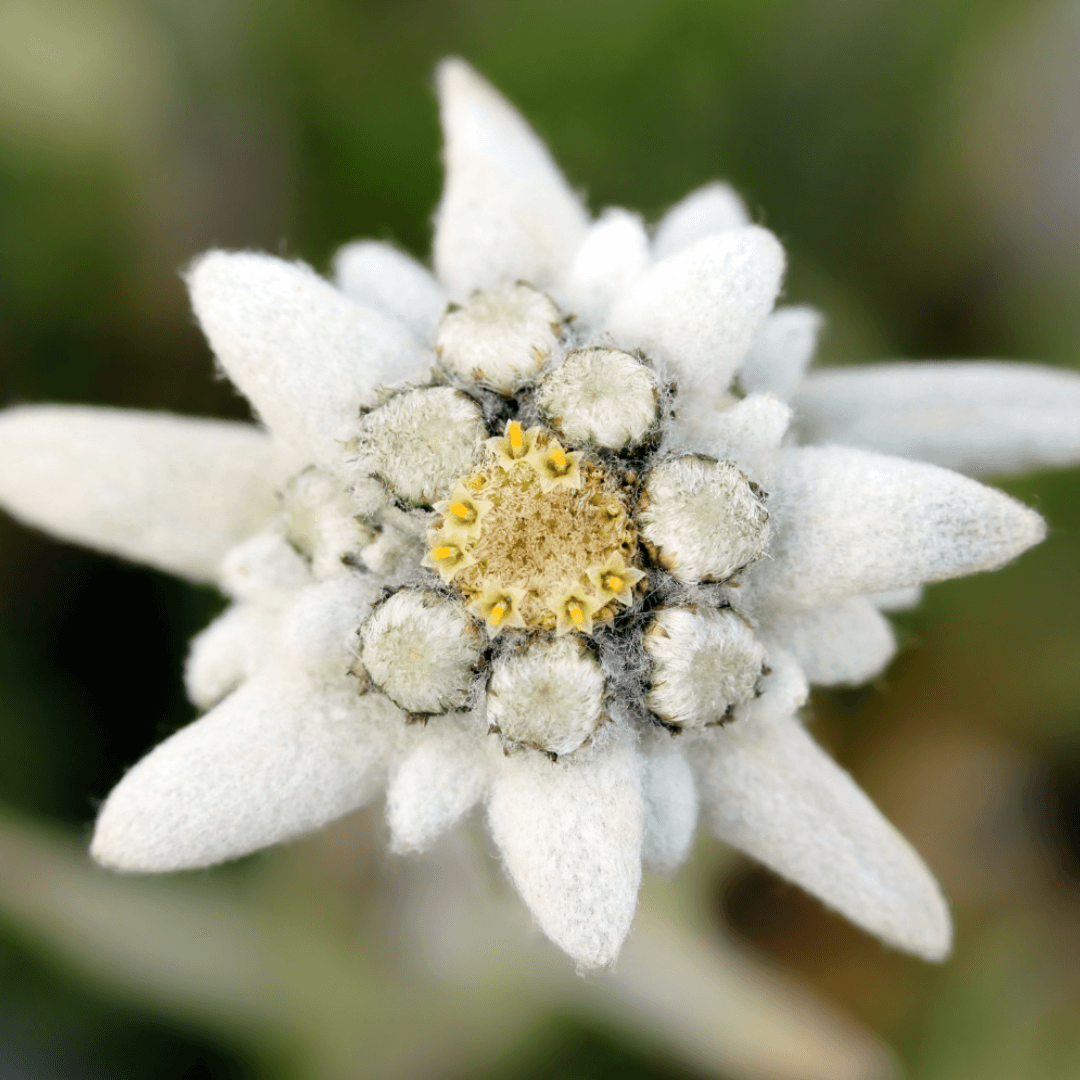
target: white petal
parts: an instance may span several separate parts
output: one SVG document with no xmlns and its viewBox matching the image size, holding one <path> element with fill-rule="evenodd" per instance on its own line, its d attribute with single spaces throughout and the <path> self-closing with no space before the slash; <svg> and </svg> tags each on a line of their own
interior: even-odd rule
<svg viewBox="0 0 1080 1080">
<path fill-rule="evenodd" d="M 722 460 L 737 461 L 741 466 L 753 461 L 769 451 L 779 448 L 792 417 L 792 409 L 772 393 L 759 394 L 755 393 L 722 410 L 714 409 L 708 413 L 694 412 L 680 422 L 680 434 L 687 442 L 701 452 Z"/>
<path fill-rule="evenodd" d="M 587 215 L 544 146 L 519 113 L 497 91 L 461 60 L 451 59 L 440 64 L 438 81 L 445 146 L 446 180 L 436 219 L 434 258 L 437 275 L 454 300 L 463 300 L 474 290 L 520 279 L 542 289 L 563 277 L 587 230 Z"/>
<path fill-rule="evenodd" d="M 582 967 L 597 967 L 613 962 L 632 923 L 640 880 L 643 821 L 640 755 L 630 742 L 623 740 L 553 762 L 537 751 L 523 751 L 504 760 L 492 787 L 488 810 L 489 829 L 503 856 L 508 873 L 544 932 Z"/>
<path fill-rule="evenodd" d="M 200 708 L 207 710 L 249 678 L 269 657 L 281 609 L 271 604 L 239 603 L 231 606 L 192 640 L 185 665 L 184 680 L 189 699 Z"/>
<path fill-rule="evenodd" d="M 0 415 L 0 501 L 15 517 L 64 538 L 198 580 L 213 580 L 223 555 L 235 543 L 260 529 L 277 511 L 275 491 L 291 466 L 291 458 L 264 433 L 250 425 L 150 413 L 72 406 L 14 408 Z"/>
<path fill-rule="evenodd" d="M 975 475 L 999 475 L 1021 473 L 1051 466 L 1066 466 L 1080 462 L 1080 373 L 1023 364 L 988 362 L 954 362 L 950 363 L 902 363 L 813 373 L 799 389 L 795 398 L 800 436 L 806 441 L 843 443 L 924 460 Z"/>
<path fill-rule="evenodd" d="M 277 437 L 332 469 L 340 463 L 343 442 L 354 432 L 360 404 L 372 404 L 375 388 L 423 372 L 433 358 L 421 349 L 413 335 L 396 321 L 352 302 L 308 267 L 261 254 L 211 251 L 193 263 L 187 278 L 195 313 L 222 367 Z"/>
<path fill-rule="evenodd" d="M 370 799 L 383 779 L 387 724 L 401 723 L 401 715 L 381 694 L 313 693 L 308 685 L 270 674 L 245 683 L 207 715 L 177 732 L 131 769 L 108 797 L 100 812 L 91 849 L 94 859 L 117 870 L 140 872 L 166 871 L 208 866 L 302 834 L 355 809 Z"/>
<path fill-rule="evenodd" d="M 690 852 L 697 823 L 698 809 L 697 790 L 692 771 L 682 750 L 675 739 L 666 733 L 660 733 L 647 756 L 643 787 L 645 812 L 642 860 L 646 868 L 656 873 L 670 875 L 685 862 Z"/>
<path fill-rule="evenodd" d="M 414 745 L 393 773 L 387 792 L 387 818 L 391 831 L 391 847 L 398 853 L 423 851 L 467 813 L 481 798 L 488 780 L 487 757 L 476 733 L 465 730 L 463 722 L 452 716 L 432 718 L 426 725 L 411 725 L 419 730 L 413 736 Z"/>
<path fill-rule="evenodd" d="M 768 636 L 794 655 L 810 682 L 817 685 L 855 685 L 871 679 L 881 672 L 895 654 L 896 644 L 891 626 L 868 598 L 852 597 L 833 606 L 781 612 L 768 628 Z"/>
<path fill-rule="evenodd" d="M 593 326 L 602 325 L 615 299 L 645 271 L 649 263 L 649 241 L 640 217 L 625 210 L 611 207 L 590 228 L 576 254 L 565 282 L 554 294 L 564 308 Z"/>
<path fill-rule="evenodd" d="M 715 182 L 695 190 L 669 210 L 658 225 L 653 245 L 654 259 L 662 260 L 684 249 L 703 237 L 749 225 L 750 218 L 740 197 L 728 184 Z"/>
<path fill-rule="evenodd" d="M 772 392 L 784 400 L 789 399 L 803 378 L 806 369 L 813 357 L 823 320 L 819 313 L 808 307 L 786 307 L 774 311 L 763 323 L 742 363 L 739 374 L 739 382 L 746 392 Z"/>
<path fill-rule="evenodd" d="M 392 317 L 410 329 L 417 338 L 426 343 L 433 342 L 435 328 L 446 306 L 446 300 L 433 274 L 413 258 L 388 244 L 374 241 L 360 241 L 343 246 L 336 254 L 333 261 L 335 283 L 346 295 L 360 304 Z"/>
<path fill-rule="evenodd" d="M 909 610 L 918 606 L 922 600 L 925 589 L 921 586 L 914 586 L 908 588 L 898 589 L 869 594 L 867 598 L 878 610 L 887 612 Z"/>
<path fill-rule="evenodd" d="M 855 595 L 898 589 L 999 567 L 1045 537 L 1045 526 L 1040 516 L 1001 492 L 939 467 L 844 447 L 822 447 L 785 451 L 774 471 L 768 504 L 774 536 L 767 556 L 744 573 L 747 592 L 765 605 L 810 607 Z"/>
<path fill-rule="evenodd" d="M 609 328 L 621 348 L 640 348 L 656 359 L 669 363 L 678 377 L 680 411 L 708 410 L 726 389 L 778 293 L 784 269 L 784 251 L 771 233 L 754 225 L 706 237 L 654 266 L 621 295 L 609 318 Z"/>
<path fill-rule="evenodd" d="M 946 904 L 934 879 L 916 853 L 882 815 L 848 775 L 817 746 L 793 716 L 769 722 L 738 722 L 699 737 L 698 775 L 706 821 L 715 834 L 805 888 L 861 926 L 895 946 L 928 959 L 942 959 L 951 947 L 951 924 Z"/>
</svg>

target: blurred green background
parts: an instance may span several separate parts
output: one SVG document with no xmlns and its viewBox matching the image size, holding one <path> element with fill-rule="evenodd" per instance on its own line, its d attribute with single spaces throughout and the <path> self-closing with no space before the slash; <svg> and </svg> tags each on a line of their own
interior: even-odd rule
<svg viewBox="0 0 1080 1080">
<path fill-rule="evenodd" d="M 787 300 L 818 305 L 829 319 L 820 359 L 837 363 L 899 357 L 1007 357 L 1080 367 L 1080 6 L 1073 0 L 775 0 L 260 0 L 1 0 L 0 5 L 0 402 L 84 402 L 243 417 L 247 406 L 214 374 L 210 355 L 190 316 L 178 269 L 208 245 L 265 249 L 326 267 L 335 246 L 360 235 L 389 239 L 423 257 L 441 181 L 431 70 L 447 53 L 463 54 L 522 108 L 594 211 L 619 203 L 655 216 L 696 184 L 727 177 L 790 251 Z M 409 899 L 381 845 L 378 808 L 339 833 L 163 886 L 84 884 L 80 850 L 99 802 L 130 763 L 193 715 L 179 683 L 186 641 L 222 604 L 216 595 L 46 539 L 0 519 L 0 805 L 0 1076 L 25 1077 L 289 1078 L 352 1075 L 510 1078 L 719 1075 L 674 1048 L 648 1046 L 574 1005 L 518 996 L 512 1021 L 491 991 L 386 989 L 369 942 Z M 1076 470 L 1008 483 L 1050 520 L 1050 539 L 1002 573 L 934 587 L 921 610 L 897 617 L 903 652 L 876 686 L 814 695 L 812 727 L 930 862 L 951 897 L 959 926 L 956 957 L 935 969 L 890 952 L 767 873 L 706 850 L 696 884 L 708 917 L 888 1041 L 917 1080 L 1067 1080 L 1080 1072 L 1080 477 Z M 372 1022 L 351 1070 L 269 1021 L 277 1008 L 306 1017 L 307 1032 Z M 290 955 L 305 994 L 279 1000 L 241 945 L 256 924 Z M 180 954 L 217 918 L 243 957 L 192 973 Z M 445 1008 L 445 1054 L 409 1065 L 408 1041 L 429 1038 Z"/>
</svg>

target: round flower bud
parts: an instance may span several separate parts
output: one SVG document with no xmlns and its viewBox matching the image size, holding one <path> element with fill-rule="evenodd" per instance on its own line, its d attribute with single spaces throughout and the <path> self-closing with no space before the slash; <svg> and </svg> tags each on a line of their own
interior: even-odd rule
<svg viewBox="0 0 1080 1080">
<path fill-rule="evenodd" d="M 479 406 L 460 391 L 447 387 L 412 390 L 399 394 L 361 418 L 358 433 L 348 446 L 356 474 L 381 478 L 399 498 L 411 503 L 426 506 L 447 495 L 458 477 L 470 471 L 482 457 L 487 433 Z"/>
<path fill-rule="evenodd" d="M 511 394 L 537 377 L 550 360 L 560 341 L 559 309 L 546 295 L 524 284 L 499 287 L 474 294 L 464 307 L 450 309 L 441 322 L 437 331 L 436 348 L 442 367 L 459 378 L 488 385 L 503 394 Z"/>
<path fill-rule="evenodd" d="M 653 662 L 648 700 L 649 707 L 666 722 L 695 730 L 722 722 L 729 709 L 752 699 L 764 660 L 764 650 L 745 621 L 729 609 L 666 608 L 658 612 L 645 635 L 644 646 Z"/>
<path fill-rule="evenodd" d="M 373 683 L 402 708 L 409 712 L 435 714 L 460 708 L 466 703 L 475 671 L 481 659 L 481 639 L 475 625 L 461 606 L 430 592 L 401 590 L 376 607 L 360 629 L 361 661 Z"/>
<path fill-rule="evenodd" d="M 641 441 L 657 422 L 659 394 L 655 377 L 646 366 L 629 354 L 611 348 L 590 348 L 570 352 L 562 365 L 545 379 L 539 388 L 537 402 L 546 421 L 572 443 L 590 443 L 618 451 Z"/>
<path fill-rule="evenodd" d="M 574 638 L 561 637 L 553 640 L 536 640 L 522 650 L 505 655 L 495 663 L 487 695 L 488 718 L 505 739 L 556 755 L 568 754 L 580 748 L 599 727 L 603 716 L 604 676 L 595 658 Z"/>
<path fill-rule="evenodd" d="M 721 582 L 763 554 L 769 535 L 768 515 L 760 492 L 733 463 L 686 456 L 663 463 L 649 473 L 644 482 L 644 506 L 637 517 L 641 535 L 659 564 L 683 582 Z"/>
</svg>

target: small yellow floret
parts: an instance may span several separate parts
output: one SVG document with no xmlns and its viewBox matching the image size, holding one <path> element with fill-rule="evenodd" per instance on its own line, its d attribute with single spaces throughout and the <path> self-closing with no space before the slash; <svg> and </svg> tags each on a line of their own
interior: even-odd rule
<svg viewBox="0 0 1080 1080">
<path fill-rule="evenodd" d="M 493 606 L 489 614 L 489 619 L 493 625 L 498 626 L 501 622 L 505 614 L 506 606 L 502 601 Z"/>
<path fill-rule="evenodd" d="M 441 560 L 449 558 L 453 554 L 453 549 L 448 546 L 441 546 L 433 551 L 432 558 L 436 560 Z"/>
<path fill-rule="evenodd" d="M 580 626 L 584 624 L 584 614 L 580 606 L 576 605 L 572 605 L 569 609 L 569 613 L 575 625 Z"/>
<path fill-rule="evenodd" d="M 614 574 L 610 574 L 606 580 L 605 587 L 613 593 L 617 593 L 621 592 L 625 584 L 622 578 Z"/>
<path fill-rule="evenodd" d="M 567 467 L 567 460 L 565 452 L 559 446 L 554 446 L 549 450 L 549 455 L 556 468 L 561 471 L 565 471 Z"/>
<path fill-rule="evenodd" d="M 452 502 L 449 508 L 452 513 L 463 520 L 469 519 L 471 512 L 467 506 L 460 502 Z"/>
<path fill-rule="evenodd" d="M 508 435 L 511 447 L 515 450 L 521 449 L 524 443 L 524 439 L 520 423 L 516 421 L 511 421 L 508 427 Z"/>
</svg>

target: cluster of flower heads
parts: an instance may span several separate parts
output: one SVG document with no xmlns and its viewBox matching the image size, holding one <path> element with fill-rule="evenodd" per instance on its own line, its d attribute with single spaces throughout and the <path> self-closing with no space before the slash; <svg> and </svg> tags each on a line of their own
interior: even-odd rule
<svg viewBox="0 0 1080 1080">
<path fill-rule="evenodd" d="M 798 716 L 811 684 L 859 683 L 881 671 L 895 649 L 885 610 L 916 603 L 921 584 L 1000 566 L 1044 536 L 1042 519 L 1007 496 L 948 469 L 1007 471 L 1080 459 L 1080 386 L 1074 376 L 1015 364 L 896 365 L 808 374 L 819 318 L 806 308 L 773 308 L 782 284 L 784 251 L 724 184 L 709 185 L 675 206 L 650 236 L 637 215 L 612 209 L 593 222 L 525 121 L 465 64 L 449 60 L 439 71 L 448 176 L 436 220 L 435 275 L 386 244 L 355 243 L 338 254 L 333 285 L 305 267 L 260 254 L 210 252 L 187 275 L 197 316 L 224 371 L 249 399 L 266 427 L 61 407 L 11 410 L 0 419 L 0 496 L 14 513 L 61 535 L 219 585 L 234 603 L 194 641 L 185 675 L 192 700 L 207 712 L 130 769 L 102 807 L 91 851 L 120 870 L 157 871 L 209 865 L 300 834 L 362 805 L 384 787 L 393 848 L 422 851 L 479 803 L 508 873 L 545 933 L 584 967 L 611 963 L 631 926 L 642 867 L 670 873 L 687 857 L 698 820 L 893 945 L 932 959 L 949 951 L 949 913 L 931 874 L 851 780 L 809 737 Z"/>
</svg>

